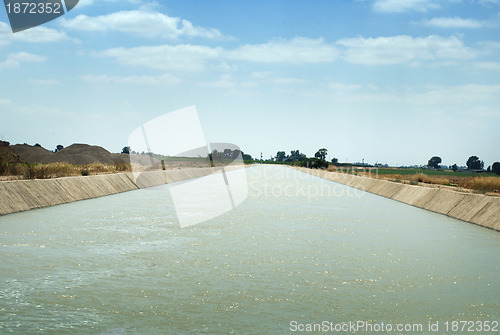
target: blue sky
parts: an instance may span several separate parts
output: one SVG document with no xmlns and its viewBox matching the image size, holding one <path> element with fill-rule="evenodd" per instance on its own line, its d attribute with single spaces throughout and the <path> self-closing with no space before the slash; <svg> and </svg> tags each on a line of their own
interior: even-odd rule
<svg viewBox="0 0 500 335">
<path fill-rule="evenodd" d="M 442 156 L 444 164 L 464 165 L 469 156 L 478 155 L 487 166 L 500 159 L 497 141 L 500 119 L 500 0 L 429 0 L 277 1 L 181 0 L 160 2 L 136 0 L 81 0 L 78 6 L 62 17 L 36 28 L 12 34 L 4 8 L 0 9 L 0 137 L 12 143 L 39 143 L 50 150 L 58 144 L 86 143 L 100 145 L 114 152 L 119 152 L 135 128 L 159 115 L 196 104 L 207 142 L 232 142 L 250 154 L 267 158 L 279 151 L 299 150 L 311 157 L 322 146 L 328 149 L 328 159 L 388 163 L 394 165 L 424 164 L 434 155 Z"/>
</svg>

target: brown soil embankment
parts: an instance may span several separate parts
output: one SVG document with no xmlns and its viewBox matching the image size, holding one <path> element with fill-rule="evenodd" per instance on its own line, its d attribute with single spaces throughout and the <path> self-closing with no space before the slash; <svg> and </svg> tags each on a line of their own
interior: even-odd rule
<svg viewBox="0 0 500 335">
<path fill-rule="evenodd" d="M 313 175 L 332 181 L 395 200 L 417 207 L 425 209 L 485 227 L 500 231 L 500 197 L 488 196 L 479 194 L 463 193 L 443 188 L 436 188 L 405 184 L 355 175 L 302 168 L 295 168 L 299 171 Z"/>
</svg>

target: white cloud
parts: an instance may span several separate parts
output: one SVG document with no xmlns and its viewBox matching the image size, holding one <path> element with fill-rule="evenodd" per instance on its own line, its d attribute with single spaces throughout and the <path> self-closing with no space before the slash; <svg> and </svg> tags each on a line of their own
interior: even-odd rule
<svg viewBox="0 0 500 335">
<path fill-rule="evenodd" d="M 255 71 L 257 72 L 252 72 L 250 76 L 252 80 L 253 79 L 258 79 L 267 78 L 273 74 L 273 72 L 267 71 Z"/>
<path fill-rule="evenodd" d="M 329 88 L 336 91 L 349 91 L 358 90 L 362 88 L 362 86 L 357 84 L 348 84 L 336 82 L 330 82 L 328 85 Z"/>
<path fill-rule="evenodd" d="M 423 20 L 423 24 L 427 26 L 442 28 L 480 28 L 486 25 L 484 22 L 472 19 L 465 19 L 458 17 L 439 17 L 437 18 L 433 18 L 429 20 Z"/>
<path fill-rule="evenodd" d="M 4 59 L 6 60 L 0 62 L 0 69 L 9 68 L 14 68 L 18 67 L 22 64 L 20 63 L 35 62 L 41 62 L 46 60 L 46 58 L 41 56 L 36 55 L 25 52 L 20 52 L 16 53 L 13 53 L 8 55 L 7 59 Z"/>
<path fill-rule="evenodd" d="M 472 50 L 466 47 L 461 40 L 456 37 L 445 38 L 433 35 L 423 38 L 416 38 L 403 35 L 398 36 L 371 38 L 365 38 L 359 37 L 355 38 L 341 39 L 337 43 L 345 48 L 342 58 L 351 63 L 369 65 L 379 65 L 413 63 L 437 59 L 471 59 L 474 55 Z"/>
<path fill-rule="evenodd" d="M 191 72 L 205 70 L 211 61 L 220 61 L 231 60 L 248 61 L 264 63 L 289 63 L 293 64 L 304 63 L 315 63 L 334 62 L 338 56 L 338 51 L 336 47 L 325 43 L 322 39 L 296 38 L 290 41 L 284 40 L 255 45 L 247 45 L 231 50 L 225 50 L 219 47 L 211 47 L 187 44 L 151 46 L 144 46 L 132 48 L 112 48 L 96 54 L 100 56 L 116 58 L 121 64 L 139 66 L 155 69 L 173 71 L 186 71 Z"/>
<path fill-rule="evenodd" d="M 59 85 L 59 82 L 57 80 L 49 79 L 42 79 L 31 78 L 27 80 L 29 81 L 27 82 L 40 86 L 54 86 Z"/>
<path fill-rule="evenodd" d="M 92 83 L 99 83 L 122 84 L 145 85 L 170 85 L 179 83 L 180 79 L 170 74 L 164 74 L 157 76 L 148 76 L 144 75 L 140 76 L 119 76 L 97 75 L 86 75 L 81 78 L 85 81 Z"/>
<path fill-rule="evenodd" d="M 322 38 L 316 39 L 298 37 L 291 40 L 281 40 L 273 41 L 263 44 L 245 45 L 233 50 L 226 52 L 225 56 L 230 59 L 267 63 L 290 63 L 294 64 L 301 63 L 319 63 L 332 62 L 337 59 L 339 52 L 335 46 L 325 43 Z"/>
<path fill-rule="evenodd" d="M 69 39 L 66 33 L 58 31 L 54 29 L 43 27 L 36 27 L 13 34 L 11 29 L 9 25 L 5 23 L 0 21 L 0 46 L 10 44 L 14 42 L 42 43 L 52 42 L 56 42 Z"/>
<path fill-rule="evenodd" d="M 478 1 L 481 5 L 489 7 L 489 6 L 496 5 L 500 5 L 500 0 L 478 0 Z"/>
<path fill-rule="evenodd" d="M 79 15 L 73 19 L 69 20 L 61 19 L 61 24 L 67 28 L 76 30 L 101 32 L 112 31 L 116 31 L 134 34 L 138 36 L 150 38 L 161 37 L 168 39 L 175 39 L 181 36 L 200 37 L 211 39 L 215 39 L 222 38 L 222 34 L 216 29 L 212 28 L 205 28 L 194 26 L 191 22 L 174 17 L 170 17 L 164 14 L 157 12 L 137 10 L 131 11 L 123 11 L 101 16 L 91 17 L 84 15 Z"/>
<path fill-rule="evenodd" d="M 458 61 L 474 58 L 476 52 L 465 46 L 457 36 L 443 37 L 434 35 L 418 38 L 404 35 L 387 37 L 369 38 L 360 37 L 341 39 L 334 45 L 325 42 L 321 39 L 295 38 L 291 40 L 272 41 L 264 44 L 245 45 L 231 49 L 188 44 L 149 46 L 142 46 L 131 48 L 113 48 L 96 53 L 97 56 L 113 58 L 124 65 L 145 67 L 158 70 L 169 71 L 196 72 L 208 69 L 221 69 L 221 63 L 226 71 L 235 67 L 225 63 L 231 60 L 261 63 L 299 64 L 330 63 L 336 61 L 340 57 L 349 63 L 371 65 L 407 64 L 414 65 L 429 62 L 438 63 L 444 65 L 456 65 Z M 270 75 L 266 72 L 253 72 L 252 79 Z"/>
<path fill-rule="evenodd" d="M 479 62 L 475 64 L 475 67 L 484 70 L 492 70 L 496 71 L 500 70 L 500 62 Z"/>
<path fill-rule="evenodd" d="M 274 83 L 279 84 L 293 85 L 294 84 L 304 84 L 309 83 L 309 81 L 304 79 L 298 78 L 291 78 L 287 77 L 285 78 L 277 78 L 273 80 Z"/>
<path fill-rule="evenodd" d="M 203 46 L 183 44 L 177 45 L 145 46 L 130 48 L 115 48 L 106 50 L 98 54 L 105 57 L 109 57 L 117 59 L 121 63 L 126 65 L 139 66 L 160 70 L 179 71 L 186 71 L 191 72 L 196 71 L 200 71 L 205 69 L 209 60 L 215 59 L 221 57 L 222 49 Z"/>
<path fill-rule="evenodd" d="M 226 94 L 241 96 L 252 97 L 259 96 L 260 92 L 254 89 L 259 87 L 259 83 L 253 80 L 241 81 L 228 74 L 222 74 L 218 79 L 211 81 L 201 82 L 197 85 L 204 88 L 222 89 Z"/>
<path fill-rule="evenodd" d="M 199 86 L 206 87 L 227 88 L 235 88 L 238 84 L 233 80 L 232 76 L 228 74 L 223 74 L 219 79 L 214 81 L 206 82 L 199 83 Z"/>
<path fill-rule="evenodd" d="M 380 12 L 397 13 L 412 11 L 426 12 L 427 10 L 432 9 L 440 8 L 440 4 L 436 1 L 430 0 L 376 0 L 373 5 L 373 9 Z"/>
<path fill-rule="evenodd" d="M 328 89 L 323 92 L 338 101 L 399 104 L 401 103 L 408 107 L 412 106 L 418 108 L 423 112 L 433 113 L 437 110 L 445 110 L 454 111 L 458 109 L 466 110 L 480 106 L 494 106 L 498 111 L 500 102 L 500 85 L 468 84 L 462 85 L 434 86 L 406 88 L 395 88 L 391 87 L 381 88 L 353 83 L 349 84 L 336 82 L 331 82 L 327 85 Z M 496 116 L 500 116 L 497 112 Z"/>
<path fill-rule="evenodd" d="M 114 3 L 121 2 L 127 2 L 131 4 L 140 5 L 138 4 L 143 4 L 143 1 L 141 0 L 126 0 L 128 1 L 120 0 L 99 0 L 99 2 L 116 2 Z M 88 6 L 94 5 L 94 0 L 79 0 L 78 5 L 79 7 Z"/>
<path fill-rule="evenodd" d="M 263 72 L 261 73 L 252 73 L 250 76 L 250 80 L 239 81 L 229 74 L 225 74 L 220 76 L 218 80 L 212 81 L 203 82 L 198 85 L 204 87 L 229 88 L 233 89 L 238 88 L 255 88 L 260 86 L 260 84 L 264 84 L 271 83 L 281 85 L 288 85 L 305 84 L 311 82 L 304 79 L 288 77 L 277 77 L 275 78 L 271 77 L 272 72 Z"/>
<path fill-rule="evenodd" d="M 500 95 L 500 85 L 490 85 L 469 84 L 465 85 L 460 85 L 444 87 L 439 87 L 432 89 L 420 94 L 415 94 L 407 98 L 408 103 L 421 104 L 425 104 L 444 105 L 448 106 L 452 104 L 457 105 L 468 103 L 476 105 L 478 103 L 487 104 L 491 103 L 498 104 Z"/>
</svg>

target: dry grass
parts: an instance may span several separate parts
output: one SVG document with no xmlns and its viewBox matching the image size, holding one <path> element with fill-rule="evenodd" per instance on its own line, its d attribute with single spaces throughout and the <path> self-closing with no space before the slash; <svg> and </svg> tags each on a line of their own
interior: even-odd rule
<svg viewBox="0 0 500 335">
<path fill-rule="evenodd" d="M 400 182 L 405 181 L 414 185 L 416 185 L 419 183 L 435 184 L 440 185 L 452 185 L 452 181 L 448 177 L 444 176 L 431 176 L 421 173 L 410 175 L 390 174 L 378 175 L 371 173 L 373 174 L 366 174 L 366 176 L 383 179 L 387 179 Z"/>
<path fill-rule="evenodd" d="M 460 186 L 480 192 L 491 192 L 500 193 L 500 177 L 471 177 L 462 182 Z"/>
<path fill-rule="evenodd" d="M 127 171 L 131 171 L 130 164 L 125 163 L 109 164 L 100 164 L 100 163 L 81 165 L 75 165 L 63 162 L 57 162 L 59 163 L 37 164 L 25 164 L 21 163 L 13 164 L 9 164 L 9 168 L 4 175 L 12 176 L 24 179 L 42 179 L 63 177 L 70 176 L 93 175 L 100 174 L 114 173 Z"/>
<path fill-rule="evenodd" d="M 500 177 L 490 176 L 476 176 L 472 177 L 468 176 L 461 176 L 456 174 L 450 175 L 428 175 L 424 173 L 408 174 L 404 175 L 398 174 L 382 174 L 378 175 L 374 172 L 362 172 L 362 170 L 350 170 L 346 173 L 353 173 L 373 178 L 384 179 L 400 183 L 407 183 L 413 185 L 417 185 L 420 183 L 435 185 L 442 185 L 466 189 L 480 193 L 495 193 L 500 194 Z M 329 171 L 333 171 L 342 172 L 335 169 L 329 169 Z"/>
<path fill-rule="evenodd" d="M 430 176 L 422 173 L 418 173 L 418 174 L 408 176 L 410 181 L 426 183 L 430 184 L 449 185 L 450 185 L 450 181 L 447 177 L 443 176 Z"/>
</svg>

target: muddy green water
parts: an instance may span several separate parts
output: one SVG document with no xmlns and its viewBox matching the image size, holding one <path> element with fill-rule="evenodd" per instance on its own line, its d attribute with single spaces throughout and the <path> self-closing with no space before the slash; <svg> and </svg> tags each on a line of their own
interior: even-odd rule
<svg viewBox="0 0 500 335">
<path fill-rule="evenodd" d="M 444 322 L 456 320 L 500 321 L 500 233 L 356 190 L 283 167 L 248 168 L 249 196 L 239 207 L 219 217 L 196 226 L 180 229 L 167 185 L 150 190 L 142 190 L 0 217 L 0 334 L 292 334 L 291 321 L 301 324 L 329 322 L 339 323 L 362 320 L 373 323 L 422 323 L 423 331 L 392 331 L 393 334 L 428 334 L 428 322 L 439 322 L 443 334 Z"/>
</svg>

